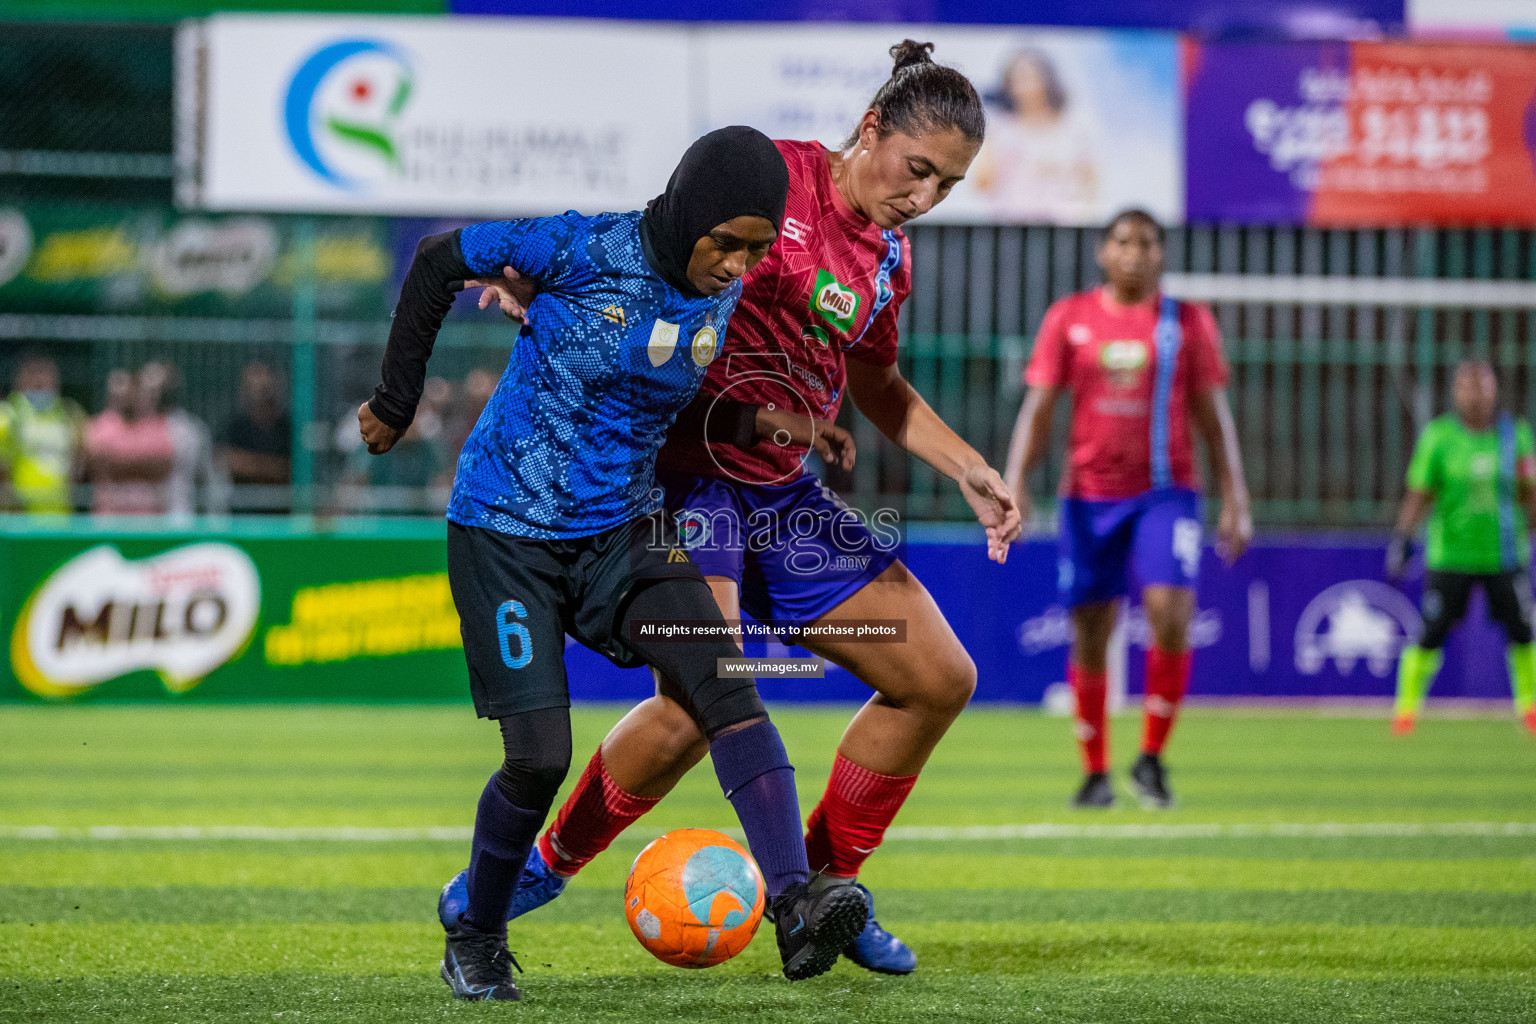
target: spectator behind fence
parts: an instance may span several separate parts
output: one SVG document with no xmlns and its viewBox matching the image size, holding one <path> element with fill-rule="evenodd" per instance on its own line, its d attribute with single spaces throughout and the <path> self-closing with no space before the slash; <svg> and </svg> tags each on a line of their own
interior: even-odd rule
<svg viewBox="0 0 1536 1024">
<path fill-rule="evenodd" d="M 58 367 L 50 357 L 28 353 L 19 360 L 12 392 L 0 407 L 0 508 L 16 508 L 32 514 L 66 514 L 72 510 L 70 486 L 78 474 L 77 460 L 85 418 L 84 412 L 75 402 L 61 396 Z"/>
<path fill-rule="evenodd" d="M 286 486 L 291 482 L 291 418 L 281 405 L 279 377 L 270 366 L 260 362 L 251 362 L 242 369 L 237 409 L 225 426 L 220 438 L 220 454 L 231 482 L 236 485 Z"/>
<path fill-rule="evenodd" d="M 174 450 L 168 418 L 159 411 L 159 390 L 141 390 L 137 376 L 124 369 L 115 369 L 107 377 L 107 408 L 89 422 L 85 432 L 84 447 L 87 476 L 92 486 L 92 512 L 99 515 L 162 515 L 166 507 L 165 495 L 174 460 Z"/>
<path fill-rule="evenodd" d="M 355 448 L 348 460 L 348 474 L 350 483 L 375 487 L 408 488 L 423 488 L 448 485 L 451 481 L 439 438 L 431 438 L 418 421 L 414 422 L 390 453 L 403 456 L 398 460 L 371 459 L 364 447 Z"/>
<path fill-rule="evenodd" d="M 445 460 L 450 475 L 456 466 L 459 455 L 468 437 L 495 390 L 498 380 L 497 375 L 482 368 L 475 368 L 465 377 L 461 399 L 448 422 L 445 431 Z"/>
<path fill-rule="evenodd" d="M 393 512 L 443 511 L 447 493 L 435 496 L 427 490 L 434 487 L 446 488 L 451 485 L 453 464 L 448 458 L 444 446 L 445 424 L 451 415 L 452 387 L 445 378 L 433 377 L 425 381 L 422 399 L 416 416 L 406 433 L 391 451 L 391 459 L 371 458 L 363 446 L 354 446 L 347 459 L 346 478 L 350 487 L 386 488 L 390 490 L 369 496 L 353 491 L 343 502 L 352 511 Z M 397 453 L 401 457 L 396 464 L 390 464 Z"/>
<path fill-rule="evenodd" d="M 198 511 L 219 512 L 225 509 L 224 487 L 215 473 L 211 434 L 203 421 L 179 405 L 180 373 L 172 363 L 151 361 L 139 370 L 139 387 L 144 401 L 166 419 L 173 450 L 173 460 L 164 495 L 164 512 L 172 516 L 183 517 L 195 515 Z"/>
</svg>

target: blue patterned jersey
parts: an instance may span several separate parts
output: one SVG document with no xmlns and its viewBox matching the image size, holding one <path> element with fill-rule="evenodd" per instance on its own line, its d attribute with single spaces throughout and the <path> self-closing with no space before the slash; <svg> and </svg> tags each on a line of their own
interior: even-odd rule
<svg viewBox="0 0 1536 1024">
<path fill-rule="evenodd" d="M 638 212 L 587 216 L 571 212 L 557 217 L 484 223 L 464 228 L 459 239 L 465 261 L 476 273 L 495 276 L 508 264 L 541 285 L 506 371 L 461 452 L 447 515 L 453 522 L 536 539 L 575 538 L 599 533 L 662 507 L 653 473 L 656 456 L 677 413 L 692 400 L 717 350 L 742 289 L 739 280 L 714 297 L 690 299 L 652 270 L 642 251 Z"/>
</svg>

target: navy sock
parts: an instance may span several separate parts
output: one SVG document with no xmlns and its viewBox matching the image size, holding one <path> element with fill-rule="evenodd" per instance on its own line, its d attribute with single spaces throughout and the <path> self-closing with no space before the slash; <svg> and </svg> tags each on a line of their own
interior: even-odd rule
<svg viewBox="0 0 1536 1024">
<path fill-rule="evenodd" d="M 468 906 L 461 918 L 476 930 L 495 934 L 505 932 L 513 892 L 547 810 L 531 811 L 512 804 L 500 790 L 494 775 L 481 795 L 477 809 L 467 881 Z"/>
<path fill-rule="evenodd" d="M 809 871 L 793 771 L 777 729 L 765 718 L 742 729 L 716 736 L 709 743 L 716 774 L 746 833 L 749 849 L 763 872 L 770 901 L 794 882 L 807 882 Z"/>
</svg>

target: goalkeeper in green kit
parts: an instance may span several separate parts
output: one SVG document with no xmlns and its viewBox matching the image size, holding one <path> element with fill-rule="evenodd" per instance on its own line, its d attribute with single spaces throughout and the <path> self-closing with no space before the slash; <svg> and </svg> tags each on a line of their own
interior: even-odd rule
<svg viewBox="0 0 1536 1024">
<path fill-rule="evenodd" d="M 1387 575 L 1401 579 L 1412 551 L 1412 537 L 1428 511 L 1425 585 L 1421 605 L 1425 628 L 1419 642 L 1403 649 L 1398 672 L 1393 732 L 1410 734 L 1442 659 L 1442 649 L 1450 630 L 1465 616 L 1472 587 L 1483 586 L 1491 616 L 1505 631 L 1515 708 L 1529 730 L 1536 734 L 1536 653 L 1531 622 L 1532 601 L 1528 523 L 1536 520 L 1536 448 L 1529 423 L 1497 410 L 1497 380 L 1486 360 L 1463 360 L 1455 370 L 1453 395 L 1456 412 L 1430 421 L 1417 442 L 1407 476 L 1408 489 L 1387 554 Z"/>
</svg>

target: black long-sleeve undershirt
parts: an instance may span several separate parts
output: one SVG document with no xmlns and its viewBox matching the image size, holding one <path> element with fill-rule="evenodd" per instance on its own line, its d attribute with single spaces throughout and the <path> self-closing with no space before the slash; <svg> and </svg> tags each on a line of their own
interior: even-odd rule
<svg viewBox="0 0 1536 1024">
<path fill-rule="evenodd" d="M 460 231 L 456 230 L 426 237 L 418 245 L 394 313 L 381 370 L 382 380 L 368 404 L 374 415 L 384 423 L 402 432 L 411 425 L 423 390 L 427 363 L 444 319 L 464 281 L 477 275 L 466 263 L 459 242 Z"/>
<path fill-rule="evenodd" d="M 395 310 L 381 369 L 383 379 L 368 404 L 377 419 L 402 432 L 410 426 L 423 391 L 427 364 L 442 323 L 464 281 L 479 276 L 465 261 L 460 244 L 460 232 L 456 230 L 426 237 L 418 244 Z M 742 448 L 751 448 L 756 442 L 756 406 L 701 393 L 679 413 L 672 429 Z"/>
</svg>

